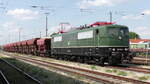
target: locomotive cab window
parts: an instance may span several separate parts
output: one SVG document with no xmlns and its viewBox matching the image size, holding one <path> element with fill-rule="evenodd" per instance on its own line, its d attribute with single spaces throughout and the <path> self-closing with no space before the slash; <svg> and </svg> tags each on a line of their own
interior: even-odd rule
<svg viewBox="0 0 150 84">
<path fill-rule="evenodd" d="M 129 33 L 127 28 L 122 28 L 121 30 L 120 28 L 120 33 L 123 35 L 127 36 Z"/>
<path fill-rule="evenodd" d="M 118 32 L 119 30 L 115 28 L 111 28 L 109 29 L 108 30 L 108 34 L 110 35 L 117 36 L 118 34 Z"/>
</svg>

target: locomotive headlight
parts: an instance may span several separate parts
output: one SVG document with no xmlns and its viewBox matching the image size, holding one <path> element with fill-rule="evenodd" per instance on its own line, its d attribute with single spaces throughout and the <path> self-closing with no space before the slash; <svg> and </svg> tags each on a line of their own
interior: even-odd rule
<svg viewBox="0 0 150 84">
<path fill-rule="evenodd" d="M 117 38 L 120 40 L 123 38 L 120 36 Z"/>
<path fill-rule="evenodd" d="M 125 51 L 128 51 L 128 48 L 125 48 Z"/>
<path fill-rule="evenodd" d="M 112 51 L 115 51 L 115 48 L 113 48 Z"/>
</svg>

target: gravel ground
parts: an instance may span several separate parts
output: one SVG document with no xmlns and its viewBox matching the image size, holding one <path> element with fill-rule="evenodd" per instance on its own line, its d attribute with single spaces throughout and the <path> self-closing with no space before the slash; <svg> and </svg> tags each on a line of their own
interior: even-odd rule
<svg viewBox="0 0 150 84">
<path fill-rule="evenodd" d="M 67 65 L 79 67 L 81 68 L 82 67 L 83 68 L 92 70 L 101 72 L 105 73 L 114 74 L 112 75 L 117 75 L 129 78 L 137 79 L 138 80 L 142 80 L 148 82 L 150 82 L 150 74 L 146 74 L 132 71 L 121 70 L 117 69 L 108 68 L 95 65 L 92 65 L 80 63 L 67 61 L 59 60 L 57 60 L 49 58 L 38 57 L 36 56 L 28 55 L 14 54 L 17 55 L 22 56 L 29 57 L 37 59 L 41 59 L 45 61 L 53 62 Z M 143 66 L 139 66 L 139 67 L 150 68 L 150 66 L 145 66 L 147 67 Z"/>
<path fill-rule="evenodd" d="M 59 74 L 55 72 L 55 71 L 50 68 L 46 67 L 44 67 L 31 63 L 28 62 L 28 63 L 24 61 L 23 63 L 23 61 L 19 61 L 15 59 L 13 59 L 9 57 L 2 57 L 4 59 L 13 64 L 25 72 L 29 74 L 42 82 L 42 84 L 87 84 L 91 83 L 89 84 L 96 84 L 95 82 L 91 81 L 88 82 L 90 83 L 86 82 L 88 81 L 83 81 L 75 79 L 76 78 L 68 77 L 66 74 L 62 73 L 64 74 Z M 2 55 L 0 55 L 0 59 L 1 57 Z"/>
</svg>

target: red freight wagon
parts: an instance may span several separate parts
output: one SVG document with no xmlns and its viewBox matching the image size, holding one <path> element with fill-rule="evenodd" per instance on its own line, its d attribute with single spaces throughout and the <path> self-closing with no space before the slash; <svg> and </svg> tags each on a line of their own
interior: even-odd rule
<svg viewBox="0 0 150 84">
<path fill-rule="evenodd" d="M 3 46 L 5 51 L 9 51 L 9 44 L 7 44 Z"/>
<path fill-rule="evenodd" d="M 10 44 L 7 44 L 6 47 L 6 51 L 10 51 Z"/>
<path fill-rule="evenodd" d="M 21 42 L 18 42 L 16 43 L 18 47 L 18 52 L 21 53 L 22 53 L 22 46 Z"/>
<path fill-rule="evenodd" d="M 8 44 L 7 46 L 7 50 L 10 52 L 12 52 L 12 44 Z"/>
<path fill-rule="evenodd" d="M 5 45 L 4 46 L 4 50 L 7 51 L 8 51 L 8 46 L 7 48 L 8 44 L 7 44 Z"/>
<path fill-rule="evenodd" d="M 28 54 L 31 54 L 36 55 L 37 53 L 38 46 L 37 45 L 37 40 L 40 38 L 35 38 L 27 41 L 28 49 L 29 49 Z"/>
<path fill-rule="evenodd" d="M 13 52 L 14 52 L 15 48 L 14 47 L 14 43 L 11 43 L 10 46 L 10 51 Z"/>
<path fill-rule="evenodd" d="M 13 47 L 12 44 L 8 44 L 8 51 L 12 52 L 13 49 L 11 48 Z"/>
<path fill-rule="evenodd" d="M 38 51 L 38 55 L 43 56 L 49 56 L 50 55 L 51 45 L 51 38 L 43 38 L 38 40 L 37 39 Z"/>
<path fill-rule="evenodd" d="M 17 52 L 18 50 L 18 48 L 17 43 L 14 43 L 14 52 Z"/>
<path fill-rule="evenodd" d="M 27 41 L 23 41 L 21 42 L 22 46 L 22 53 L 26 54 L 28 51 Z"/>
</svg>

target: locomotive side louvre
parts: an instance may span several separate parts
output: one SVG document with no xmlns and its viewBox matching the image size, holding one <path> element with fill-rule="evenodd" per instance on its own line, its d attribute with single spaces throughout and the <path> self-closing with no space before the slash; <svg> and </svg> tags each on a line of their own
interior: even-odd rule
<svg viewBox="0 0 150 84">
<path fill-rule="evenodd" d="M 110 64 L 115 64 L 123 62 L 121 61 L 127 58 L 128 53 L 129 43 L 128 33 L 128 29 L 126 26 L 114 25 L 110 25 L 108 26 L 100 26 L 92 28 L 88 28 L 80 30 L 75 30 L 75 31 L 62 34 L 59 34 L 52 36 L 52 54 L 55 55 L 68 55 L 73 56 L 73 55 L 77 57 L 78 55 L 81 59 L 83 57 L 84 60 L 84 57 L 88 59 L 92 59 L 91 58 L 96 61 L 97 59 L 99 63 L 103 62 L 102 63 L 105 61 L 110 63 Z M 111 34 L 110 32 L 114 31 L 112 30 L 117 31 L 113 33 L 115 34 Z M 122 35 L 121 33 L 122 31 Z M 126 32 L 126 36 L 125 34 Z M 125 50 L 126 48 L 126 52 Z M 113 62 L 111 61 L 113 60 Z"/>
</svg>

